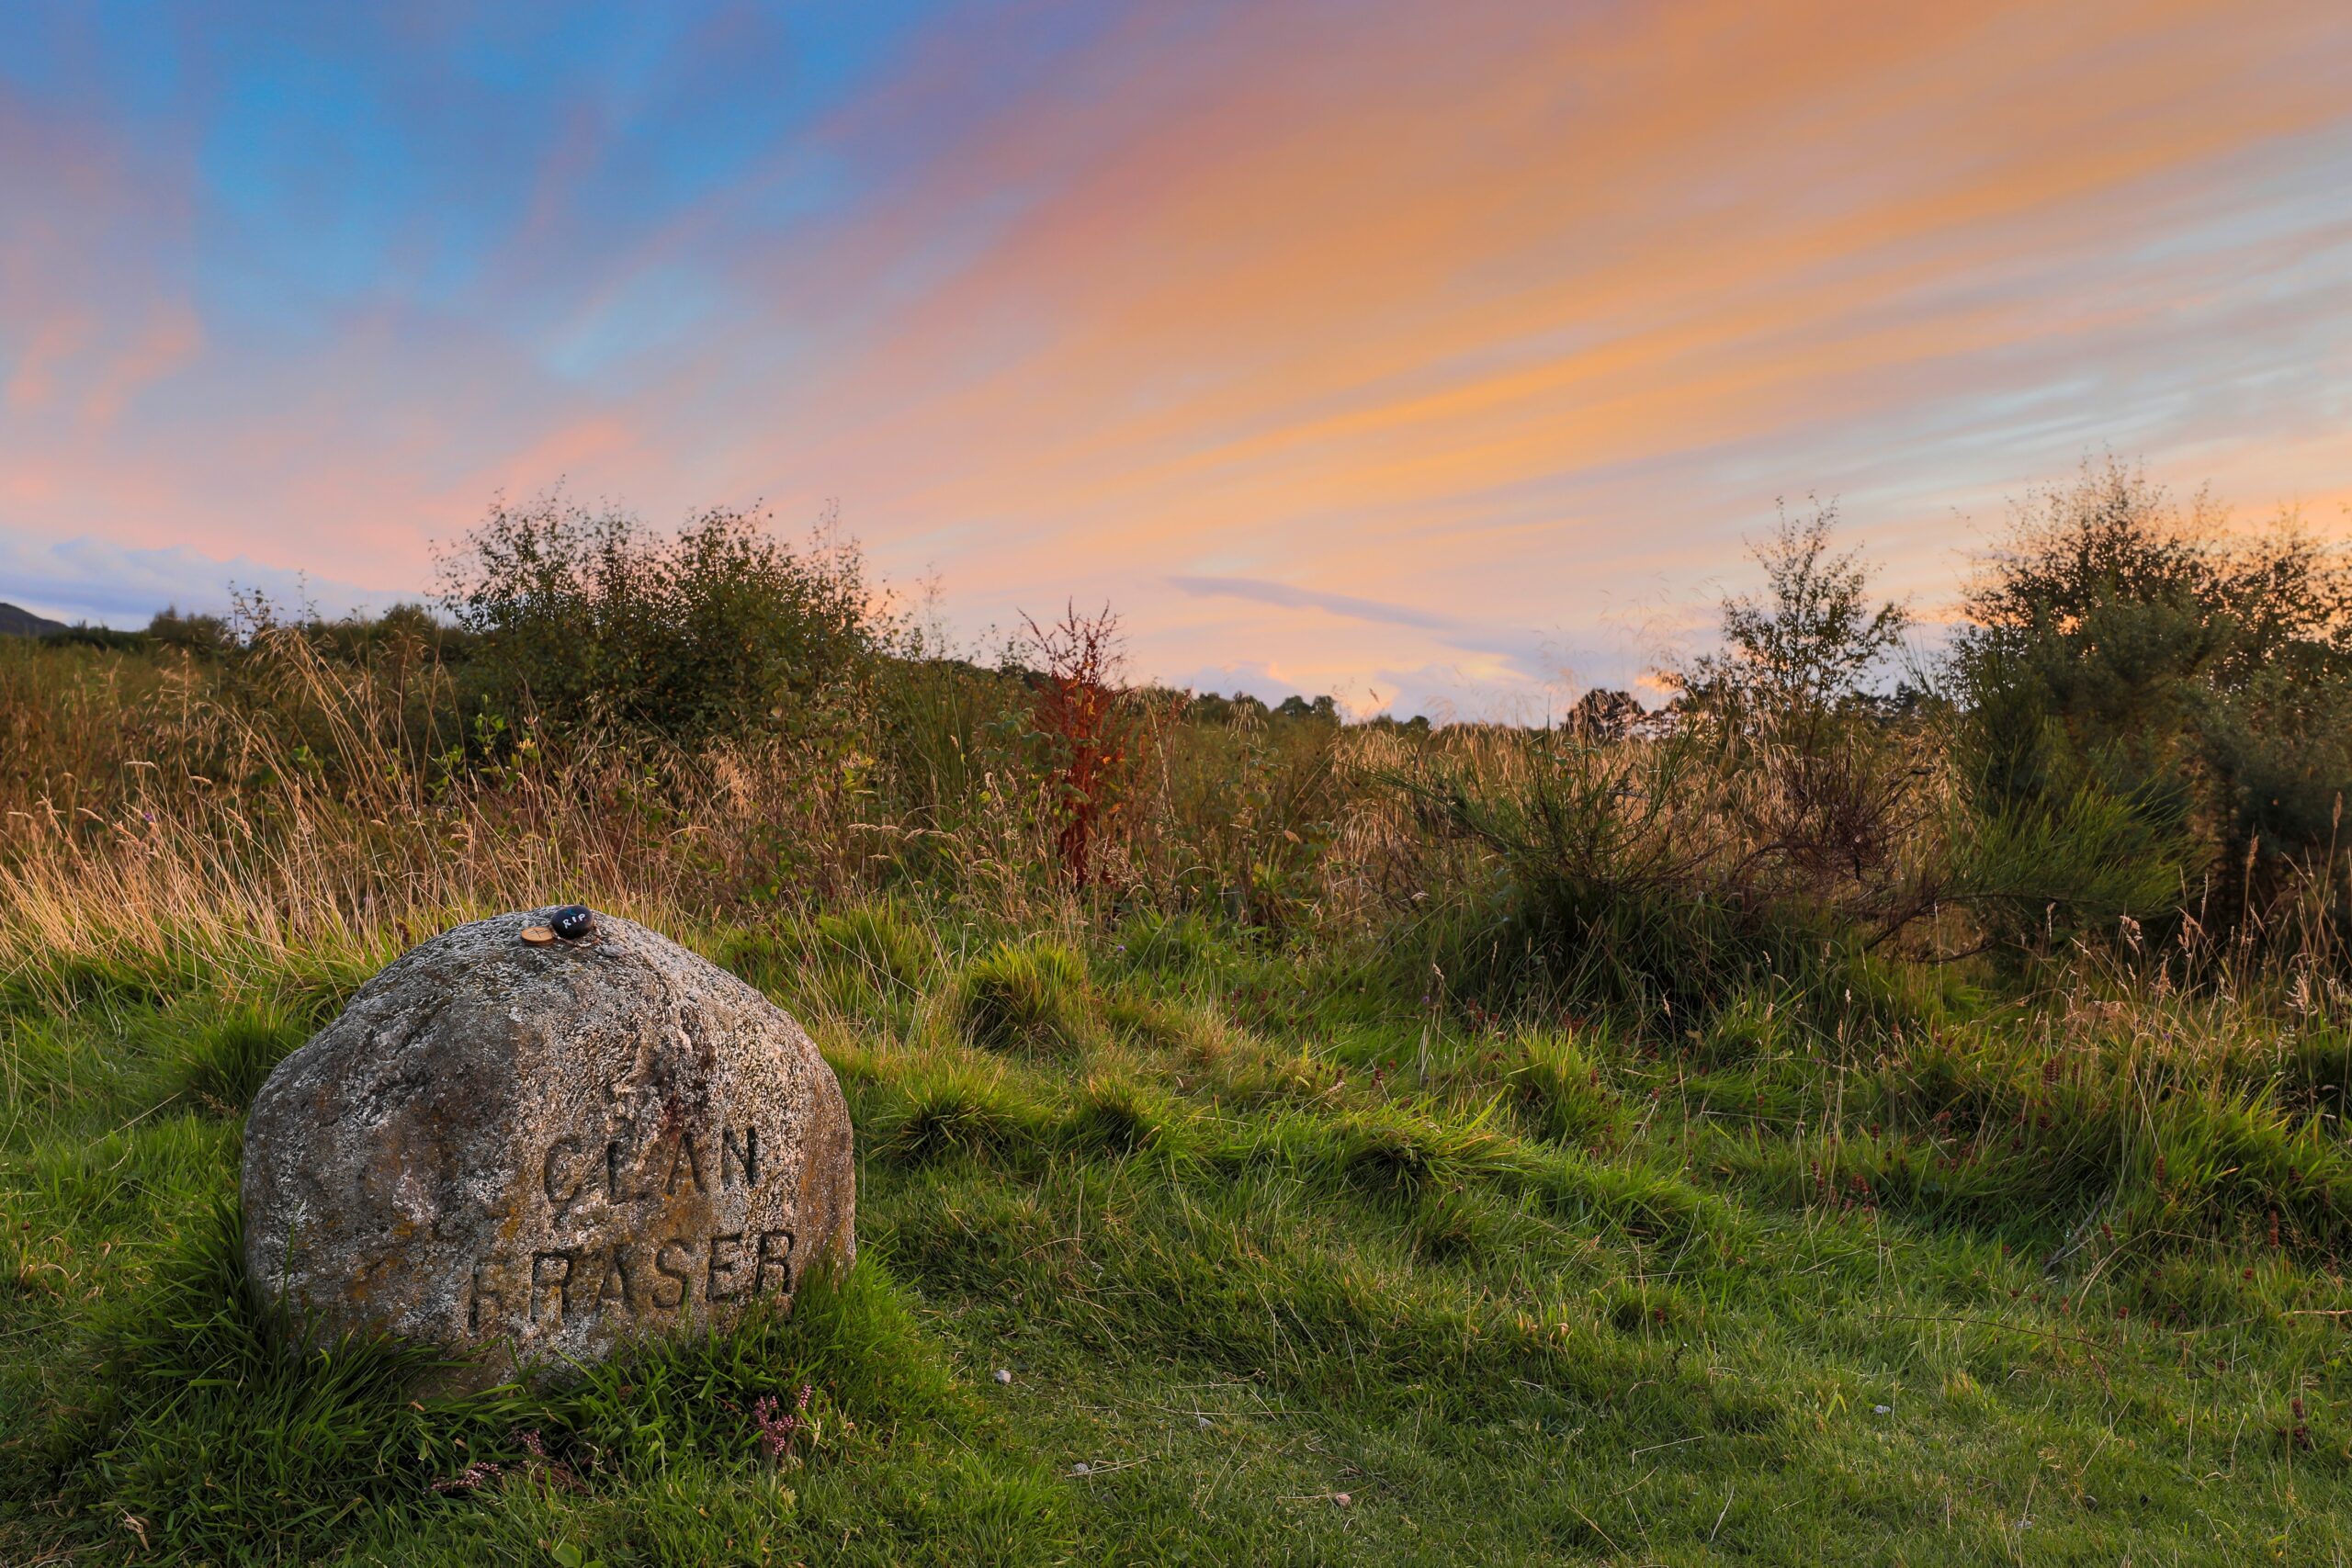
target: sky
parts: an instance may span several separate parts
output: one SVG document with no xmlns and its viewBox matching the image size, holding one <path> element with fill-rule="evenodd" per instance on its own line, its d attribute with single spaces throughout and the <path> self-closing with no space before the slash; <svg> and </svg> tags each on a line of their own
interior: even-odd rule
<svg viewBox="0 0 2352 1568">
<path fill-rule="evenodd" d="M 1752 583 L 1743 543 L 1817 496 L 1931 626 L 2015 504 L 2109 452 L 2256 520 L 2289 506 L 2326 533 L 2352 533 L 2352 15 L 2342 0 L 1753 1 L 1073 4 L 167 6 L 22 0 L 0 9 L 0 597 L 62 617 L 138 626 L 160 606 L 217 607 L 232 581 L 340 611 L 429 591 L 435 558 L 503 496 L 621 503 L 660 525 L 758 501 L 794 538 L 832 502 L 876 570 L 977 648 L 1026 614 L 1109 604 L 1124 617 L 1134 672 L 1202 690 L 1336 694 L 1351 711 L 1532 716 L 1703 642 L 1715 597 Z"/>
</svg>

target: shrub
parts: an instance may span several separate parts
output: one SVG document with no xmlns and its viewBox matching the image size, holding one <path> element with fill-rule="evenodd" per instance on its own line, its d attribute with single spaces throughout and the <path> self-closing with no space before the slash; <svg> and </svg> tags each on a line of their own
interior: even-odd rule
<svg viewBox="0 0 2352 1568">
<path fill-rule="evenodd" d="M 858 548 L 816 536 L 800 554 L 785 548 L 768 533 L 763 513 L 719 509 L 705 513 L 673 537 L 660 536 L 624 511 L 592 513 L 550 495 L 525 508 L 498 505 L 441 563 L 441 604 L 465 631 L 479 637 L 485 695 L 508 713 L 686 740 L 744 735 L 775 727 L 811 729 L 876 652 L 883 635 Z"/>
<path fill-rule="evenodd" d="M 145 637 L 157 646 L 181 650 L 193 656 L 217 657 L 234 648 L 236 639 L 227 620 L 218 615 L 185 613 L 171 605 L 152 617 Z"/>
<path fill-rule="evenodd" d="M 1821 978 L 1820 993 L 1842 998 L 1854 988 L 1857 956 L 1935 913 L 1946 869 L 1935 834 L 1934 769 L 1923 725 L 1890 716 L 1861 683 L 1896 644 L 1907 619 L 1900 606 L 1869 600 L 1870 570 L 1853 554 L 1830 550 L 1833 511 L 1789 519 L 1752 552 L 1767 579 L 1764 593 L 1724 603 L 1722 649 L 1665 674 L 1682 693 L 1668 720 L 1621 739 L 1586 712 L 1563 728 L 1505 737 L 1487 766 L 1430 766 L 1389 778 L 1419 799 L 1428 818 L 1490 852 L 1500 874 L 1488 919 L 1449 933 L 1437 964 L 1462 985 L 1521 989 L 1531 981 L 1566 999 L 1639 1010 L 1661 1006 L 1693 1022 L 1723 998 L 1771 979 Z"/>
<path fill-rule="evenodd" d="M 1838 858 L 1826 852 L 1796 814 L 1781 761 L 1750 740 L 1692 726 L 1664 737 L 1600 748 L 1554 730 L 1515 740 L 1504 760 L 1474 767 L 1434 762 L 1390 778 L 1419 800 L 1438 827 L 1480 845 L 1495 861 L 1488 895 L 1445 912 L 1425 931 L 1436 965 L 1455 988 L 1505 998 L 1521 994 L 1645 1017 L 1661 1007 L 1678 1022 L 1698 1022 L 1725 998 L 1774 983 L 1805 985 L 1830 1003 L 1867 989 L 1860 964 L 1862 950 L 1932 908 L 1934 886 L 1903 856 Z M 1426 975 L 1430 953 L 1409 954 Z"/>
<path fill-rule="evenodd" d="M 2239 927 L 2309 885 L 2304 872 L 2333 842 L 2336 805 L 2352 775 L 2352 556 L 2302 534 L 2290 515 L 2264 533 L 2238 536 L 2202 494 L 2185 512 L 2143 474 L 2112 462 L 2086 468 L 2074 486 L 2039 496 L 1980 569 L 1965 604 L 1973 626 L 1958 639 L 1950 664 L 1966 715 L 1954 747 L 1968 801 L 1996 842 L 2022 840 L 2047 866 L 2038 896 L 2062 932 L 2140 909 L 2121 908 L 2103 869 L 2129 863 L 2153 882 L 2171 874 L 2173 904 L 2193 906 L 2204 926 Z"/>
<path fill-rule="evenodd" d="M 1074 886 L 1085 887 L 1095 870 L 1095 843 L 1101 833 L 1125 805 L 1143 765 L 1156 723 L 1155 706 L 1145 694 L 1123 690 L 1115 683 L 1125 657 L 1117 615 L 1107 606 L 1092 615 L 1080 615 L 1071 604 L 1061 620 L 1046 627 L 1026 617 L 1023 654 L 1035 661 L 1032 725 L 1045 759 L 1045 781 L 1057 854 Z"/>
<path fill-rule="evenodd" d="M 1976 916 L 1993 940 L 2016 948 L 2045 947 L 2083 932 L 2117 933 L 2126 919 L 2146 919 L 2178 907 L 2193 857 L 2177 812 L 2144 792 L 2120 796 L 2087 773 L 2076 773 L 2070 787 L 2047 795 L 2005 795 L 1980 785 L 1961 796 L 1962 818 L 1951 826 L 1955 851 L 1952 883 L 1970 898 Z"/>
</svg>

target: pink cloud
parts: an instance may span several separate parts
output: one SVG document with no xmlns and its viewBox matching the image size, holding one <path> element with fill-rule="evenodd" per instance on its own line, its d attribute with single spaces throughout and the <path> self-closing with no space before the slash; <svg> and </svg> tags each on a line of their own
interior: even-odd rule
<svg viewBox="0 0 2352 1568">
<path fill-rule="evenodd" d="M 1744 571 L 1739 545 L 1782 493 L 1836 492 L 1899 589 L 1946 598 L 1972 534 L 2011 496 L 2109 443 L 2261 510 L 2288 499 L 2333 529 L 2352 480 L 2340 434 L 2351 409 L 2351 116 L 2333 66 L 2352 51 L 2352 14 L 2327 4 L 1746 5 L 1660 7 L 1480 6 L 1243 6 L 1217 20 L 1152 10 L 1107 29 L 1019 100 L 994 107 L 974 86 L 1011 71 L 1002 28 L 957 31 L 921 48 L 897 78 L 667 223 L 605 235 L 582 194 L 617 127 L 584 106 L 546 154 L 526 210 L 489 252 L 470 296 L 364 300 L 319 339 L 253 346 L 209 330 L 166 265 L 191 200 L 185 171 L 142 167 L 81 127 L 48 174 L 0 152 L 0 193 L 34 191 L 40 232 L 0 239 L 0 364 L 13 416 L 0 440 L 0 528 L 300 562 L 347 581 L 424 581 L 426 542 L 557 479 L 672 522 L 695 505 L 769 497 L 790 522 L 834 494 L 885 567 L 903 579 L 934 563 L 967 630 L 1072 596 L 1118 603 L 1152 671 L 1250 668 L 1306 691 L 1399 686 L 1536 700 L 1557 671 L 1622 685 L 1694 622 L 1688 606 Z M 757 220 L 766 195 L 836 165 L 865 195 L 781 232 Z M 623 331 L 682 302 L 674 330 Z M 1208 599 L 1185 583 L 1261 586 Z"/>
<path fill-rule="evenodd" d="M 193 362 L 203 347 L 203 331 L 195 312 L 184 300 L 158 304 L 144 323 L 107 356 L 91 367 L 90 387 L 83 401 L 84 417 L 98 427 L 113 423 L 132 397 Z"/>
</svg>

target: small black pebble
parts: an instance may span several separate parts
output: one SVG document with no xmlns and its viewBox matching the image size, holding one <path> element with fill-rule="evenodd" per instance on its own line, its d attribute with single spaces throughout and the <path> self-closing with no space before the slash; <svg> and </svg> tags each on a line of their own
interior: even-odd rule
<svg viewBox="0 0 2352 1568">
<path fill-rule="evenodd" d="M 585 906 L 572 905 L 557 909 L 549 916 L 548 923 L 558 936 L 567 941 L 577 941 L 588 935 L 594 923 L 594 912 Z"/>
</svg>

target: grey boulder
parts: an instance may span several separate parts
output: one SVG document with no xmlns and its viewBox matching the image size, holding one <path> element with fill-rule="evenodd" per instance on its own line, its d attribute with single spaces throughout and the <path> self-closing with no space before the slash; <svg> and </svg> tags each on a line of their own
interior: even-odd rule
<svg viewBox="0 0 2352 1568">
<path fill-rule="evenodd" d="M 749 986 L 639 924 L 600 914 L 583 941 L 549 940 L 542 912 L 508 914 L 450 930 L 410 951 L 362 987 L 341 1015 L 277 1066 L 256 1097 L 246 1125 L 242 1189 L 248 1276 L 311 1333 L 383 1335 L 442 1346 L 464 1359 L 447 1386 L 483 1387 L 532 1367 L 597 1360 L 636 1338 L 729 1322 L 757 1302 L 788 1301 L 812 1264 L 854 1260 L 854 1173 L 848 1110 L 833 1074 L 800 1026 Z"/>
</svg>

